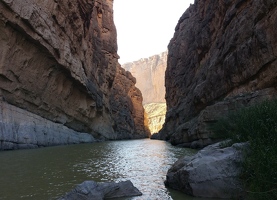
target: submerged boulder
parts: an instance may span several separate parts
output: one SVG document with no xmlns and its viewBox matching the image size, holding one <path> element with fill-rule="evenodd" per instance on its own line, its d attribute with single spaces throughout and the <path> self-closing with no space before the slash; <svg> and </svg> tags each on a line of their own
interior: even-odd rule
<svg viewBox="0 0 277 200">
<path fill-rule="evenodd" d="M 180 158 L 168 171 L 166 178 L 165 185 L 169 187 L 183 192 L 189 195 L 200 197 L 213 198 L 236 198 L 244 195 L 244 191 L 243 186 L 239 178 L 241 171 L 242 162 L 245 154 L 244 153 L 247 148 L 247 144 L 243 143 L 233 144 L 231 147 L 221 148 L 220 142 L 215 144 L 208 146 L 193 156 Z"/>
<path fill-rule="evenodd" d="M 103 182 L 103 183 L 91 181 L 85 181 L 82 183 L 78 185 L 71 191 L 64 196 L 59 199 L 60 200 L 80 200 L 78 199 L 87 200 L 92 200 L 90 199 L 97 200 L 108 199 L 126 197 L 139 196 L 143 194 L 135 187 L 133 185 L 131 181 L 127 180 L 128 181 L 123 181 L 118 183 L 114 182 Z"/>
</svg>

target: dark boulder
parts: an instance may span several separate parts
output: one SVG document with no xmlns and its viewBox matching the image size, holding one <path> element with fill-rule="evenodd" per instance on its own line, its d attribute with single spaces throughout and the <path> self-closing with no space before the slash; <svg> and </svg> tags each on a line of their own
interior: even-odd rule
<svg viewBox="0 0 277 200">
<path fill-rule="evenodd" d="M 78 185 L 72 190 L 58 200 L 92 200 L 90 199 L 97 200 L 108 199 L 126 197 L 139 196 L 143 194 L 135 187 L 133 185 L 131 181 L 127 180 L 128 181 L 123 181 L 118 183 L 114 182 L 103 182 L 85 181 L 82 183 Z"/>
</svg>

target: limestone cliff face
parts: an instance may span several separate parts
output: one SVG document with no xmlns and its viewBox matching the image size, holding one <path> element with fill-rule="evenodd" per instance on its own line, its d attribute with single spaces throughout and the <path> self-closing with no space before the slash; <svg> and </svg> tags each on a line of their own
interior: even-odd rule
<svg viewBox="0 0 277 200">
<path fill-rule="evenodd" d="M 70 129 L 77 134 L 83 132 L 91 134 L 94 138 L 103 139 L 115 139 L 120 138 L 117 133 L 121 131 L 120 127 L 115 130 L 118 121 L 112 114 L 112 110 L 122 110 L 124 105 L 120 104 L 115 108 L 110 103 L 111 91 L 116 94 L 114 85 L 117 81 L 118 61 L 116 35 L 116 31 L 113 20 L 113 0 L 75 0 L 71 1 L 29 0 L 22 1 L 18 0 L 0 0 L 0 87 L 1 109 L 8 109 L 12 105 L 17 109 L 31 113 L 44 119 Z M 2 133 L 0 138 L 1 144 L 7 143 L 16 145 L 23 143 L 16 138 L 25 131 L 18 130 L 9 132 L 15 136 L 6 138 L 9 128 L 15 128 L 15 124 L 23 125 L 25 120 L 17 121 L 18 117 L 12 118 L 8 117 L 12 112 L 1 112 L 0 124 Z M 133 131 L 128 138 L 136 134 L 138 123 L 134 118 L 143 118 L 143 114 L 134 112 L 132 116 L 127 116 L 128 120 L 134 122 L 129 128 Z M 120 90 L 119 94 L 128 99 L 132 96 L 124 90 Z M 138 135 L 147 137 L 148 133 L 139 131 Z M 48 135 L 49 130 L 42 127 L 44 135 Z M 143 109 L 141 104 L 136 103 L 136 108 Z M 69 140 L 61 143 L 77 143 Z M 29 128 L 36 125 L 35 121 L 34 125 L 27 123 Z M 41 146 L 34 139 L 34 145 Z M 132 101 L 128 106 L 134 107 Z M 40 127 L 46 124 L 40 123 Z M 29 136 L 26 134 L 27 141 Z M 134 84 L 132 80 L 130 84 Z"/>
<path fill-rule="evenodd" d="M 152 56 L 148 58 L 140 59 L 140 60 L 128 63 L 122 65 L 123 68 L 130 72 L 134 76 L 136 80 L 137 86 L 141 91 L 143 98 L 143 102 L 145 110 L 148 120 L 148 124 L 151 134 L 156 133 L 161 129 L 165 119 L 165 110 L 166 112 L 165 97 L 164 76 L 166 68 L 167 56 L 167 52 L 160 53 L 162 54 Z"/>
<path fill-rule="evenodd" d="M 147 115 L 148 121 L 148 126 L 150 130 L 151 134 L 158 133 L 156 132 L 160 131 L 163 125 L 165 120 L 166 108 L 166 103 L 152 103 L 148 104 L 145 104 L 144 107 L 145 111 Z"/>
<path fill-rule="evenodd" d="M 111 92 L 111 96 L 110 101 L 112 109 L 112 116 L 115 121 L 114 129 L 116 133 L 118 138 L 122 139 L 127 138 L 144 138 L 146 134 L 149 138 L 150 133 L 147 122 L 145 121 L 145 117 L 144 109 L 142 106 L 142 95 L 139 89 L 135 87 L 136 80 L 131 74 L 130 72 L 126 71 L 118 65 L 117 69 L 116 76 L 113 87 Z M 122 94 L 128 94 L 127 96 L 123 96 Z"/>
<path fill-rule="evenodd" d="M 174 144 L 184 143 L 188 145 L 206 145 L 213 142 L 211 139 L 211 132 L 207 130 L 207 125 L 228 112 L 242 106 L 246 106 L 268 98 L 276 97 L 277 75 L 277 34 L 276 30 L 277 20 L 277 4 L 276 0 L 238 0 L 228 1 L 196 0 L 194 4 L 186 11 L 180 19 L 176 27 L 176 31 L 169 45 L 168 60 L 165 83 L 166 87 L 166 99 L 168 110 L 166 116 L 166 121 L 163 129 L 154 137 L 169 140 Z"/>
<path fill-rule="evenodd" d="M 148 58 L 140 59 L 140 60 L 128 63 L 122 65 L 123 68 L 130 72 L 136 78 L 137 82 L 137 87 L 141 90 L 143 97 L 143 104 L 154 103 L 158 103 L 165 102 L 165 94 L 164 79 L 164 75 L 166 68 L 167 56 L 167 52 L 160 53 L 162 54 L 152 56 Z"/>
</svg>

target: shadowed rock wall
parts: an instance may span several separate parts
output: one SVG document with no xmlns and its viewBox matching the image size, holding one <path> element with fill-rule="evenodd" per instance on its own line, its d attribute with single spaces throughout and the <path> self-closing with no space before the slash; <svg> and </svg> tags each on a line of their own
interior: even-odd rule
<svg viewBox="0 0 277 200">
<path fill-rule="evenodd" d="M 111 113 L 110 94 L 115 83 L 118 61 L 116 35 L 116 31 L 113 20 L 113 0 L 76 0 L 72 1 L 32 0 L 0 0 L 0 97 L 4 102 L 27 111 L 55 123 L 63 125 L 77 132 L 86 132 L 99 139 L 118 139 L 117 132 L 121 129 L 114 130 L 115 123 L 123 119 L 114 119 Z M 129 138 L 136 134 L 136 126 L 139 126 L 133 118 L 127 119 L 133 122 Z M 130 93 L 119 93 L 126 98 L 131 98 Z M 11 142 L 17 144 L 17 139 L 13 138 Z M 122 109 L 123 105 L 119 104 L 116 109 Z M 143 117 L 140 112 L 137 117 Z M 7 138 L 1 138 L 2 143 Z M 144 133 L 145 138 L 149 133 Z M 144 134 L 139 132 L 140 136 Z"/>
<path fill-rule="evenodd" d="M 147 133 L 148 138 L 150 136 L 150 132 L 148 128 L 148 124 L 145 115 L 144 109 L 142 106 L 142 95 L 139 89 L 135 87 L 136 80 L 131 74 L 130 72 L 126 71 L 118 65 L 116 73 L 116 77 L 114 83 L 111 93 L 110 103 L 112 107 L 112 116 L 115 121 L 114 129 L 118 137 L 122 139 L 127 138 L 144 138 Z M 121 94 L 128 94 L 128 97 L 124 96 Z"/>
<path fill-rule="evenodd" d="M 240 107 L 256 103 L 265 99 L 276 97 L 277 69 L 277 34 L 276 30 L 277 20 L 277 2 L 273 0 L 238 0 L 230 1 L 196 0 L 194 5 L 190 6 L 180 19 L 176 27 L 174 36 L 169 43 L 168 62 L 165 79 L 167 108 L 166 121 L 163 128 L 155 138 L 169 140 L 173 145 L 182 143 L 188 146 L 204 146 L 213 142 L 211 138 L 211 132 L 207 130 L 208 123 L 213 123 L 216 118 Z"/>
</svg>

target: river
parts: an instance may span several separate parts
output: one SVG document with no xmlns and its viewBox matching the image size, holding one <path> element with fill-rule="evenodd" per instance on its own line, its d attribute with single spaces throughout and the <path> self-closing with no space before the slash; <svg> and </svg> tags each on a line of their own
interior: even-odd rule
<svg viewBox="0 0 277 200">
<path fill-rule="evenodd" d="M 77 184 L 79 184 L 86 180 L 91 180 L 103 182 L 108 181 L 114 181 L 131 180 L 136 187 L 144 194 L 138 197 L 128 198 L 134 200 L 166 200 L 170 199 L 179 200 L 197 200 L 176 191 L 167 189 L 163 184 L 167 170 L 180 157 L 186 155 L 192 155 L 195 151 L 188 149 L 175 147 L 166 142 L 157 140 L 144 139 L 139 140 L 113 141 L 89 144 L 61 146 L 24 150 L 6 151 L 0 152 L 0 200 L 32 199 L 41 200 L 56 199 L 72 189 Z"/>
</svg>

